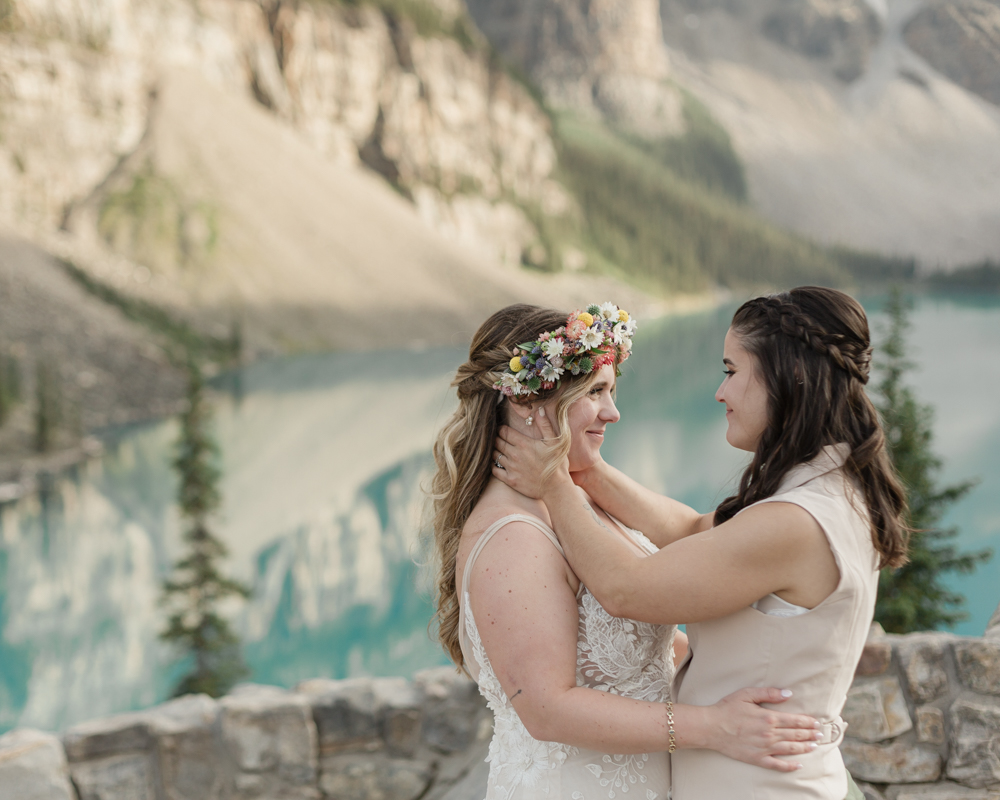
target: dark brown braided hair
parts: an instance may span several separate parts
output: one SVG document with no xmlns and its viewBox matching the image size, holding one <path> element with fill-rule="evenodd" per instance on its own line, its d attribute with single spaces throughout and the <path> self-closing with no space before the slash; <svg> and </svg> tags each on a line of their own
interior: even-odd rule
<svg viewBox="0 0 1000 800">
<path fill-rule="evenodd" d="M 741 477 L 737 493 L 725 499 L 715 511 L 715 524 L 723 523 L 747 506 L 775 494 L 784 475 L 794 466 L 813 460 L 824 446 L 844 442 L 852 449 L 843 468 L 862 489 L 870 521 L 874 546 L 879 554 L 881 567 L 905 564 L 910 531 L 904 521 L 906 496 L 889 458 L 877 412 L 863 387 L 868 382 L 872 351 L 867 318 L 861 305 L 847 294 L 833 289 L 811 286 L 749 300 L 735 312 L 730 329 L 755 359 L 755 367 L 768 392 L 768 424 L 758 443 L 752 461 Z"/>
</svg>

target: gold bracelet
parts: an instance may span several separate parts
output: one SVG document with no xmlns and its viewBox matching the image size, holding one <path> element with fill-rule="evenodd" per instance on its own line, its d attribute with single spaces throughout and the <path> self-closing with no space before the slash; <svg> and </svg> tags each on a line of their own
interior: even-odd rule
<svg viewBox="0 0 1000 800">
<path fill-rule="evenodd" d="M 668 737 L 668 753 L 673 753 L 676 749 L 676 745 L 673 710 L 673 703 L 671 699 L 666 699 L 667 715 Z"/>
</svg>

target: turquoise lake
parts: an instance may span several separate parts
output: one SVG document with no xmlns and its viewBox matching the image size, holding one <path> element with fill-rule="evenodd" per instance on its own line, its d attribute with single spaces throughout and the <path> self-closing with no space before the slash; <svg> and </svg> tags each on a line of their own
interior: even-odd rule
<svg viewBox="0 0 1000 800">
<path fill-rule="evenodd" d="M 251 680 L 291 687 L 305 678 L 408 674 L 447 661 L 427 630 L 432 611 L 420 522 L 434 434 L 454 406 L 448 380 L 465 355 L 463 347 L 430 350 L 302 356 L 261 363 L 218 381 L 214 425 L 222 453 L 224 508 L 215 528 L 231 549 L 228 570 L 253 586 L 252 598 L 229 609 L 244 639 Z M 180 551 L 180 525 L 173 499 L 177 485 L 169 465 L 178 426 L 168 420 L 109 434 L 105 455 L 47 483 L 34 495 L 0 506 L 0 731 L 21 725 L 57 730 L 88 718 L 150 705 L 167 697 L 184 664 L 156 638 L 164 619 L 158 600 L 160 583 Z M 961 548 L 993 547 L 999 556 L 972 575 L 949 579 L 968 599 L 969 617 L 955 631 L 980 635 L 1000 598 L 1000 298 L 916 297 L 908 348 L 917 367 L 909 379 L 920 400 L 935 409 L 935 452 L 943 459 L 942 484 L 978 477 L 979 485 L 949 512 L 946 524 L 959 526 Z M 706 510 L 722 498 L 746 460 L 725 443 L 725 416 L 712 397 L 721 377 L 721 346 L 732 307 L 694 315 L 641 322 L 634 349 L 619 385 L 620 422 L 608 429 L 604 457 L 648 486 Z M 886 324 L 877 297 L 867 302 L 877 344 Z"/>
</svg>

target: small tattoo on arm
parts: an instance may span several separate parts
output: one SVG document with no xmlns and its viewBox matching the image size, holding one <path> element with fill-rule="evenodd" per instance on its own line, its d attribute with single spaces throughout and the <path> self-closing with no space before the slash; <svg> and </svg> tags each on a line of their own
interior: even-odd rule
<svg viewBox="0 0 1000 800">
<path fill-rule="evenodd" d="M 590 513 L 594 521 L 601 527 L 610 533 L 611 531 L 607 527 L 600 519 L 590 504 L 585 502 L 583 505 Z"/>
<path fill-rule="evenodd" d="M 510 699 L 512 700 L 522 693 L 522 691 L 520 688 Z"/>
</svg>

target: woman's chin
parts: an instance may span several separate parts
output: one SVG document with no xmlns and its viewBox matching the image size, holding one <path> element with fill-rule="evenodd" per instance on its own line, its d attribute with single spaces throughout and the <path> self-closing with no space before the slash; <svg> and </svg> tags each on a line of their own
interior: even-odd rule
<svg viewBox="0 0 1000 800">
<path fill-rule="evenodd" d="M 748 443 L 745 439 L 745 437 L 731 435 L 731 433 L 727 431 L 726 439 L 728 444 L 736 449 L 746 452 L 754 452 L 756 447 L 755 443 Z"/>
</svg>

